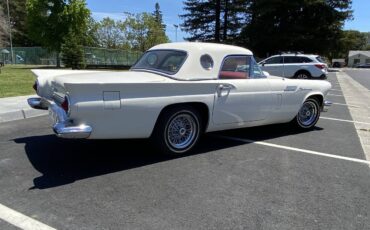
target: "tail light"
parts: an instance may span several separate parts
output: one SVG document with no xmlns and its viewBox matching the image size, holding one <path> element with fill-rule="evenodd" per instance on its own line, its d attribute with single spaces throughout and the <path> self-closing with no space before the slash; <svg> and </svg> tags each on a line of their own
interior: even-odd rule
<svg viewBox="0 0 370 230">
<path fill-rule="evenodd" d="M 324 64 L 315 64 L 316 67 L 320 69 L 323 69 L 327 66 Z"/>
<path fill-rule="evenodd" d="M 64 99 L 64 100 L 61 104 L 61 108 L 67 113 L 69 113 L 69 108 L 70 110 L 69 106 L 69 102 L 70 104 L 69 99 L 66 95 Z"/>
</svg>

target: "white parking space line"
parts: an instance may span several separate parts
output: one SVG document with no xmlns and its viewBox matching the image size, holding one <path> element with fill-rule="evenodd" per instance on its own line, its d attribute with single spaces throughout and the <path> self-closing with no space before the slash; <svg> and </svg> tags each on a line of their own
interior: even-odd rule
<svg viewBox="0 0 370 230">
<path fill-rule="evenodd" d="M 370 125 L 370 123 L 366 122 L 355 121 L 342 119 L 333 118 L 320 116 L 320 119 L 334 120 L 335 121 L 347 122 L 351 123 L 364 124 Z"/>
<path fill-rule="evenodd" d="M 343 95 L 331 94 L 327 94 L 328 96 L 332 96 L 343 97 Z"/>
<path fill-rule="evenodd" d="M 333 105 L 339 105 L 351 107 L 356 108 L 361 108 L 361 106 L 355 105 L 346 104 L 342 103 L 338 103 L 332 102 Z"/>
<path fill-rule="evenodd" d="M 0 205 L 0 219 L 1 219 L 19 228 L 26 230 L 36 230 L 34 229 L 41 230 L 55 230 L 55 228 L 53 228 L 38 221 L 25 215 L 7 207 L 1 204 Z"/>
<path fill-rule="evenodd" d="M 342 92 L 342 90 L 338 89 L 330 89 L 330 91 L 337 91 Z"/>
<path fill-rule="evenodd" d="M 232 137 L 227 136 L 215 135 L 217 137 L 230 140 L 242 142 L 247 143 L 251 143 L 259 145 L 267 146 L 275 148 L 283 149 L 292 151 L 297 152 L 305 153 L 309 154 L 314 155 L 331 158 L 349 161 L 359 163 L 370 165 L 370 161 L 354 158 L 347 157 L 331 154 L 315 151 L 298 148 L 275 144 L 270 143 L 261 141 L 256 141 L 248 139 Z"/>
</svg>

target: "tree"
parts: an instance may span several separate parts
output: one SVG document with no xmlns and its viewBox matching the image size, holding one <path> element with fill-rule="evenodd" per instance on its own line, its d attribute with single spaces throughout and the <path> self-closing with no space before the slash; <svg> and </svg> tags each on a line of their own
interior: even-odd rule
<svg viewBox="0 0 370 230">
<path fill-rule="evenodd" d="M 98 22 L 97 27 L 96 35 L 98 42 L 99 46 L 106 48 L 114 48 L 114 49 L 122 47 L 124 39 L 124 34 L 123 36 L 122 30 L 120 26 L 120 22 L 117 22 L 112 19 L 108 17 L 101 20 L 103 21 Z"/>
<path fill-rule="evenodd" d="M 44 47 L 57 53 L 57 66 L 60 67 L 59 54 L 61 51 L 62 45 L 65 40 L 65 37 L 71 33 L 82 43 L 83 41 L 83 35 L 86 35 L 89 16 L 90 16 L 90 12 L 86 7 L 85 0 L 27 0 L 27 19 L 29 35 L 35 41 L 39 43 Z"/>
<path fill-rule="evenodd" d="M 84 40 L 83 45 L 86 46 L 95 47 L 99 46 L 97 32 L 99 28 L 99 23 L 97 22 L 90 16 L 87 23 L 87 29 L 85 37 L 84 35 Z"/>
<path fill-rule="evenodd" d="M 143 52 L 155 45 L 168 42 L 169 40 L 162 28 L 161 24 L 158 23 L 153 15 L 146 13 L 132 14 L 126 13 L 126 19 L 121 24 L 121 28 L 124 33 L 125 37 L 125 41 L 127 41 L 129 48 Z"/>
<path fill-rule="evenodd" d="M 184 19 L 182 26 L 182 28 L 192 36 L 185 39 L 192 41 L 196 40 L 205 41 L 210 41 L 228 43 L 234 43 L 238 33 L 245 23 L 245 13 L 250 1 L 248 0 L 205 0 L 201 1 L 195 0 L 188 0 L 184 2 L 185 5 L 184 9 L 186 13 L 179 16 Z"/>
<path fill-rule="evenodd" d="M 27 32 L 26 13 L 27 15 L 26 8 L 26 0 L 8 0 L 9 4 L 10 18 L 12 29 L 12 35 L 13 45 L 16 46 L 29 46 L 34 45 L 34 43 L 29 37 Z M 0 6 L 6 13 L 7 9 L 7 2 L 8 1 L 5 0 L 1 1 Z"/>
<path fill-rule="evenodd" d="M 365 50 L 367 45 L 367 37 L 366 33 L 362 33 L 358 31 L 352 30 L 341 31 L 338 41 L 337 40 L 338 47 L 332 54 L 333 57 L 343 57 L 343 58 L 347 57 L 350 50 Z"/>
<path fill-rule="evenodd" d="M 9 24 L 7 19 L 5 15 L 4 9 L 3 8 L 1 4 L 0 6 L 0 47 L 4 47 L 9 45 L 9 29 L 8 24 Z"/>
<path fill-rule="evenodd" d="M 351 1 L 345 0 L 306 0 L 288 1 L 266 0 L 253 0 L 249 8 L 250 19 L 240 36 L 241 45 L 249 47 L 259 56 L 263 56 L 281 51 L 302 51 L 312 53 L 317 53 L 330 56 L 331 52 L 339 47 L 337 41 L 340 36 L 344 21 L 351 18 Z"/>
<path fill-rule="evenodd" d="M 66 67 L 70 67 L 73 69 L 78 69 L 85 68 L 84 53 L 83 47 L 80 40 L 77 35 L 73 34 L 73 32 L 71 32 L 64 37 L 64 41 L 61 48 L 62 56 L 62 60 Z"/>
<path fill-rule="evenodd" d="M 160 11 L 160 6 L 158 2 L 155 5 L 155 10 L 152 15 L 154 16 L 155 20 L 160 26 L 165 33 L 166 27 L 166 26 L 163 22 L 163 15 L 161 9 Z"/>
</svg>

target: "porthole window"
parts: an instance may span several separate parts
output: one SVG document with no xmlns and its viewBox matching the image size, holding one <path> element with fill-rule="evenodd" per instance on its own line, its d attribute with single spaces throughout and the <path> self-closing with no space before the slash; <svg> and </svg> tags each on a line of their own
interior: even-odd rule
<svg viewBox="0 0 370 230">
<path fill-rule="evenodd" d="M 212 69 L 214 64 L 213 60 L 211 56 L 207 54 L 203 55 L 202 55 L 200 59 L 201 65 L 204 69 L 209 70 L 211 70 Z"/>
</svg>

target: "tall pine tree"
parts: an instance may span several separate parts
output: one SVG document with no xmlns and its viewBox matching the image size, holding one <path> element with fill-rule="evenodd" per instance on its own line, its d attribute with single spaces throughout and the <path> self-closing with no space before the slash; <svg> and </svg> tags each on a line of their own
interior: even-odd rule
<svg viewBox="0 0 370 230">
<path fill-rule="evenodd" d="M 341 35 L 341 30 L 346 19 L 351 18 L 351 0 L 303 0 L 289 1 L 267 0 L 254 0 L 250 6 L 249 11 L 251 16 L 250 20 L 238 39 L 241 45 L 251 48 L 257 55 L 262 57 L 276 53 L 280 51 L 303 51 L 309 53 L 315 53 L 330 56 L 332 51 L 338 48 Z"/>
<path fill-rule="evenodd" d="M 160 11 L 160 6 L 158 2 L 155 5 L 155 12 L 154 10 L 153 15 L 155 19 L 155 20 L 160 26 L 165 33 L 166 27 L 166 26 L 163 21 L 163 15 L 161 9 Z"/>
<path fill-rule="evenodd" d="M 235 43 L 235 39 L 245 22 L 245 15 L 247 7 L 249 4 L 249 0 L 201 0 L 203 1 L 195 0 L 188 0 L 184 2 L 185 6 L 184 9 L 186 13 L 179 16 L 184 19 L 184 23 L 180 26 L 191 35 L 186 39 L 194 42 L 194 40 L 230 43 Z"/>
</svg>

